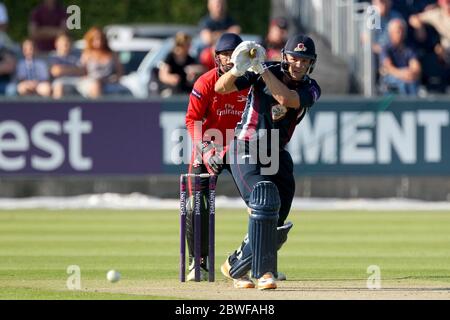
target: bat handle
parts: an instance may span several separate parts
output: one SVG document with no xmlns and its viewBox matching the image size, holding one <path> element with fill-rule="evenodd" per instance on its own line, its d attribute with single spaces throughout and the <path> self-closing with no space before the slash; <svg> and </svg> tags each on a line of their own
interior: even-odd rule
<svg viewBox="0 0 450 320">
<path fill-rule="evenodd" d="M 249 54 L 250 58 L 255 58 L 256 56 L 256 48 L 252 48 L 251 50 L 250 48 Z"/>
</svg>

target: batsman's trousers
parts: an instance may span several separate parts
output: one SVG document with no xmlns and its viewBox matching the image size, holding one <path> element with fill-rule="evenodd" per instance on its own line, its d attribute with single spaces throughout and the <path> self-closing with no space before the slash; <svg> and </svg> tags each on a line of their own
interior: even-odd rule
<svg viewBox="0 0 450 320">
<path fill-rule="evenodd" d="M 278 227 L 283 225 L 289 213 L 295 192 L 295 181 L 293 173 L 293 161 L 288 151 L 283 149 L 279 150 L 279 164 L 278 169 L 274 175 L 261 175 L 261 169 L 265 167 L 260 163 L 259 159 L 253 159 L 247 155 L 254 153 L 250 152 L 251 145 L 246 141 L 234 139 L 231 144 L 229 154 L 230 158 L 230 166 L 234 181 L 238 188 L 242 198 L 248 206 L 251 192 L 257 183 L 263 181 L 271 181 L 277 186 L 281 202 L 281 206 L 279 212 Z"/>
</svg>

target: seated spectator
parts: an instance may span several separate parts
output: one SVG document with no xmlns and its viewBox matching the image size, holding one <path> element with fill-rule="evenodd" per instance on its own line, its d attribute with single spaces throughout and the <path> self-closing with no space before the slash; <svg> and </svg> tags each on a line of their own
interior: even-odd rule
<svg viewBox="0 0 450 320">
<path fill-rule="evenodd" d="M 280 17 L 272 20 L 269 26 L 269 29 L 265 41 L 267 60 L 274 61 L 281 61 L 281 51 L 284 47 L 287 40 L 288 34 L 288 21 L 284 18 Z"/>
<path fill-rule="evenodd" d="M 80 61 L 86 75 L 78 82 L 77 89 L 84 97 L 91 98 L 98 98 L 105 94 L 111 94 L 128 92 L 122 85 L 118 82 L 123 74 L 123 68 L 116 53 L 112 52 L 108 44 L 106 36 L 100 28 L 96 27 L 92 27 L 84 36 L 85 44 L 85 48 L 82 53 Z"/>
<path fill-rule="evenodd" d="M 6 48 L 16 55 L 17 56 L 20 55 L 21 49 L 20 51 L 20 46 L 13 42 L 7 33 L 0 31 L 0 42 L 4 48 Z"/>
<path fill-rule="evenodd" d="M 190 93 L 192 90 L 193 84 L 199 75 L 200 75 L 205 71 L 203 66 L 199 65 L 189 54 L 191 43 L 191 37 L 183 32 L 178 32 L 175 37 L 175 44 L 173 50 L 169 54 L 161 65 L 159 71 L 159 80 L 166 88 L 160 93 L 164 96 L 168 96 L 174 94 Z"/>
<path fill-rule="evenodd" d="M 219 39 L 215 39 L 214 45 L 207 47 L 202 50 L 200 54 L 199 59 L 200 64 L 204 66 L 205 70 L 205 72 L 215 68 L 217 67 L 217 59 L 216 54 L 217 56 L 216 47 L 217 42 L 225 33 L 222 34 L 221 33 Z M 217 33 L 213 36 L 216 36 L 220 34 L 218 33 Z"/>
<path fill-rule="evenodd" d="M 372 0 L 372 5 L 376 7 L 380 15 L 380 28 L 374 30 L 374 36 L 372 49 L 375 54 L 378 55 L 381 53 L 383 47 L 389 44 L 388 24 L 389 24 L 391 20 L 396 19 L 401 19 L 402 15 L 398 12 L 392 9 L 392 0 Z"/>
<path fill-rule="evenodd" d="M 205 48 L 201 51 L 201 52 L 199 56 L 199 61 L 202 66 L 208 71 L 215 68 L 216 67 L 215 62 L 215 46 L 210 46 Z"/>
<path fill-rule="evenodd" d="M 388 27 L 389 22 L 393 19 L 401 19 L 402 15 L 398 12 L 392 9 L 392 0 L 371 0 L 372 5 L 376 10 L 379 15 L 379 24 L 376 28 L 370 29 L 372 31 L 363 31 L 362 34 L 362 39 L 361 39 L 364 44 L 367 44 L 369 40 L 368 32 L 372 33 L 372 49 L 374 61 L 374 66 L 375 70 L 380 70 L 380 55 L 383 48 L 389 44 Z M 376 72 L 375 76 L 375 80 L 377 84 L 379 84 L 380 76 L 379 72 Z"/>
<path fill-rule="evenodd" d="M 59 0 L 44 0 L 37 6 L 33 10 L 30 16 L 28 28 L 29 36 L 34 42 L 38 51 L 43 53 L 47 53 L 55 49 L 54 45 L 56 37 L 60 34 L 66 31 L 66 20 L 67 18 L 66 9 L 61 5 Z"/>
<path fill-rule="evenodd" d="M 416 38 L 421 42 L 425 41 L 428 36 L 425 26 L 430 25 L 436 30 L 440 37 L 440 39 L 434 46 L 434 52 L 437 58 L 435 65 L 427 66 L 427 69 L 434 69 L 440 73 L 444 87 L 449 84 L 450 72 L 450 0 L 439 0 L 437 7 L 431 9 L 410 17 L 409 23 L 415 30 Z M 445 92 L 445 88 L 441 88 L 443 92 Z"/>
<path fill-rule="evenodd" d="M 8 23 L 9 23 L 8 12 L 6 7 L 3 2 L 0 2 L 0 31 L 5 32 L 7 31 Z"/>
<path fill-rule="evenodd" d="M 395 0 L 392 4 L 392 9 L 402 14 L 403 18 L 407 21 L 411 15 L 433 8 L 436 4 L 436 0 Z"/>
<path fill-rule="evenodd" d="M 227 12 L 227 0 L 209 0 L 207 5 L 209 13 L 201 19 L 199 23 L 200 30 L 200 36 L 205 47 L 213 46 L 222 33 L 227 32 L 239 34 L 241 32 L 241 28 Z"/>
<path fill-rule="evenodd" d="M 218 32 L 214 32 L 216 33 L 213 33 L 212 38 L 213 44 L 204 48 L 200 53 L 198 59 L 200 63 L 200 64 L 204 66 L 206 71 L 208 71 L 215 68 L 216 67 L 215 56 L 215 46 L 218 40 L 223 33 Z"/>
<path fill-rule="evenodd" d="M 53 79 L 52 85 L 53 93 L 53 98 L 58 99 L 62 97 L 66 91 L 74 92 L 81 75 L 84 75 L 84 70 L 79 63 L 79 57 L 75 55 L 71 52 L 72 42 L 68 34 L 62 34 L 57 37 L 55 43 L 56 51 L 49 56 L 50 74 Z"/>
<path fill-rule="evenodd" d="M 48 67 L 45 61 L 35 57 L 35 47 L 33 41 L 30 39 L 26 39 L 22 45 L 22 49 L 24 58 L 17 63 L 16 73 L 15 77 L 17 82 L 17 91 L 20 96 L 31 95 L 38 95 L 47 97 L 51 95 L 51 86 L 49 80 L 49 74 Z"/>
<path fill-rule="evenodd" d="M 13 76 L 16 69 L 16 60 L 13 53 L 9 50 L 3 45 L 2 41 L 0 41 L 0 94 L 3 95 L 8 92 L 7 90 L 10 85 Z"/>
<path fill-rule="evenodd" d="M 3 2 L 0 2 L 0 43 L 2 47 L 6 48 L 16 54 L 18 54 L 20 50 L 19 48 L 16 48 L 16 44 L 11 40 L 7 33 L 8 26 L 9 22 L 8 12 L 6 7 Z"/>
<path fill-rule="evenodd" d="M 390 44 L 383 48 L 380 58 L 381 70 L 380 69 L 381 79 L 381 87 L 383 93 L 397 93 L 401 95 L 417 95 L 418 91 L 418 82 L 421 72 L 421 66 L 413 50 L 405 45 L 405 41 L 407 29 L 407 25 L 405 21 L 401 19 L 392 19 L 388 26 Z"/>
</svg>

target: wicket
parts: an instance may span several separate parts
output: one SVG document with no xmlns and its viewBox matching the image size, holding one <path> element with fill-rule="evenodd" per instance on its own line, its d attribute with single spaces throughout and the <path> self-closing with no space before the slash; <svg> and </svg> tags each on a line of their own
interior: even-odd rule
<svg viewBox="0 0 450 320">
<path fill-rule="evenodd" d="M 208 215 L 209 227 L 208 250 L 208 278 L 209 282 L 215 282 L 215 273 L 214 271 L 215 265 L 215 206 L 216 186 L 217 176 L 205 173 L 203 174 L 182 174 L 180 177 L 180 268 L 179 273 L 181 282 L 185 282 L 186 270 L 186 216 L 187 212 L 186 208 L 187 194 L 188 191 L 187 184 L 189 178 L 194 178 L 194 186 L 193 190 L 194 200 L 194 259 L 195 281 L 200 282 L 201 241 L 201 214 L 200 205 L 201 201 L 200 178 L 209 178 L 208 188 L 209 194 L 208 193 L 209 210 Z"/>
</svg>

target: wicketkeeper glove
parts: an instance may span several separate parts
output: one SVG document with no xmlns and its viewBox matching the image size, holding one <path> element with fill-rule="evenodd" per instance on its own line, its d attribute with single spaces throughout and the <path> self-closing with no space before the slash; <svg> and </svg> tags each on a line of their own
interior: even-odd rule
<svg viewBox="0 0 450 320">
<path fill-rule="evenodd" d="M 225 147 L 217 145 L 215 147 L 215 154 L 208 158 L 206 163 L 205 164 L 205 165 L 207 169 L 210 174 L 216 174 L 216 175 L 220 174 L 223 168 L 225 155 L 228 149 L 228 147 L 223 148 Z"/>
<path fill-rule="evenodd" d="M 223 159 L 226 153 L 226 149 L 221 146 L 217 145 L 210 141 L 205 141 L 197 144 L 196 149 L 196 159 L 199 159 L 201 156 L 201 163 L 203 163 L 210 174 L 218 174 L 222 171 L 223 163 Z"/>
</svg>

